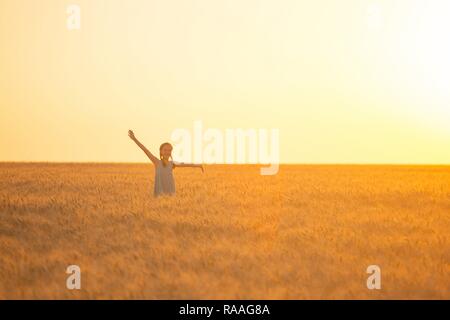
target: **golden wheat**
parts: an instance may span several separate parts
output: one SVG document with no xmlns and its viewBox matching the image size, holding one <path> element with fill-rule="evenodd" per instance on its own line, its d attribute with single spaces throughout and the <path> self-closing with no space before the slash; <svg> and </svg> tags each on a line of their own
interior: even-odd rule
<svg viewBox="0 0 450 320">
<path fill-rule="evenodd" d="M 177 196 L 156 199 L 152 196 L 153 170 L 151 164 L 81 164 L 1 163 L 0 168 L 0 299 L 34 298 L 49 299 L 87 298 L 210 299 L 280 299 L 345 298 L 365 299 L 450 298 L 450 166 L 367 166 L 283 165 L 276 176 L 260 176 L 258 166 L 207 166 L 204 175 L 194 169 L 175 169 Z M 366 286 L 366 268 L 372 264 L 380 265 L 382 272 L 382 290 L 368 290 Z M 82 289 L 69 291 L 66 287 L 66 267 L 72 264 L 80 265 Z"/>
</svg>

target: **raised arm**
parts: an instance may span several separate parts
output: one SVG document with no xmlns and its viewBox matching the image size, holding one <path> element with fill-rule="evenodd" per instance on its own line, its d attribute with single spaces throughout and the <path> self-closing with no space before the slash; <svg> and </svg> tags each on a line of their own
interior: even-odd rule
<svg viewBox="0 0 450 320">
<path fill-rule="evenodd" d="M 135 136 L 133 131 L 131 130 L 128 131 L 128 136 L 139 146 L 153 163 L 155 165 L 157 165 L 158 161 L 158 158 L 151 153 Z"/>
<path fill-rule="evenodd" d="M 203 165 L 199 164 L 195 164 L 183 163 L 177 163 L 176 162 L 175 167 L 193 167 L 200 168 L 204 173 L 204 170 Z"/>
</svg>

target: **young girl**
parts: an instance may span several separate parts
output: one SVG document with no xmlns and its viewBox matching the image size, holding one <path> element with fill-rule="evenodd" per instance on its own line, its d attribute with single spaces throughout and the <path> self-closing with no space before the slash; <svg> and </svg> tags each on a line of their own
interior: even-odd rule
<svg viewBox="0 0 450 320">
<path fill-rule="evenodd" d="M 202 172 L 204 170 L 202 165 L 192 164 L 179 163 L 175 164 L 174 162 L 170 160 L 172 158 L 171 153 L 173 148 L 171 144 L 167 142 L 162 144 L 159 149 L 160 153 L 160 159 L 153 155 L 135 136 L 132 130 L 129 130 L 128 133 L 129 137 L 139 146 L 153 163 L 155 166 L 155 174 L 154 195 L 157 196 L 163 194 L 175 194 L 175 185 L 173 175 L 173 169 L 176 167 L 196 167 L 201 168 Z"/>
</svg>

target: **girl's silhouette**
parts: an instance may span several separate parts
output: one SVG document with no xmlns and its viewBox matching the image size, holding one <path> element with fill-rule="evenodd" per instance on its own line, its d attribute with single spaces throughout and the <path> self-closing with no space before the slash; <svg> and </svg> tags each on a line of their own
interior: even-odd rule
<svg viewBox="0 0 450 320">
<path fill-rule="evenodd" d="M 202 172 L 204 171 L 203 166 L 198 164 L 174 163 L 171 154 L 173 148 L 171 144 L 167 142 L 163 143 L 160 147 L 160 157 L 159 159 L 150 152 L 135 136 L 132 130 L 129 130 L 128 133 L 129 137 L 140 147 L 152 162 L 155 166 L 155 176 L 154 195 L 158 196 L 162 194 L 175 194 L 175 184 L 173 176 L 173 169 L 176 167 L 196 167 L 201 168 Z"/>
</svg>

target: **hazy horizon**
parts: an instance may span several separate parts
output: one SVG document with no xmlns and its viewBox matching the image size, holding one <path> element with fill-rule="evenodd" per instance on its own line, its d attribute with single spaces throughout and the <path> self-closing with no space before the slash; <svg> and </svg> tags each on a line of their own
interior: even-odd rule
<svg viewBox="0 0 450 320">
<path fill-rule="evenodd" d="M 292 165 L 319 166 L 323 165 L 350 166 L 450 166 L 450 163 L 343 163 L 334 163 L 330 162 L 316 163 L 284 162 L 279 164 L 280 166 L 287 165 Z M 131 161 L 127 162 L 121 161 L 122 162 L 116 161 L 47 161 L 43 160 L 41 161 L 0 161 L 0 164 L 67 164 L 147 164 L 152 165 L 151 161 Z M 207 165 L 214 165 L 235 166 L 233 165 L 242 166 L 248 165 L 253 166 L 259 166 L 263 167 L 268 165 L 267 164 L 253 163 L 235 163 L 231 164 L 227 163 L 208 163 Z"/>
</svg>

